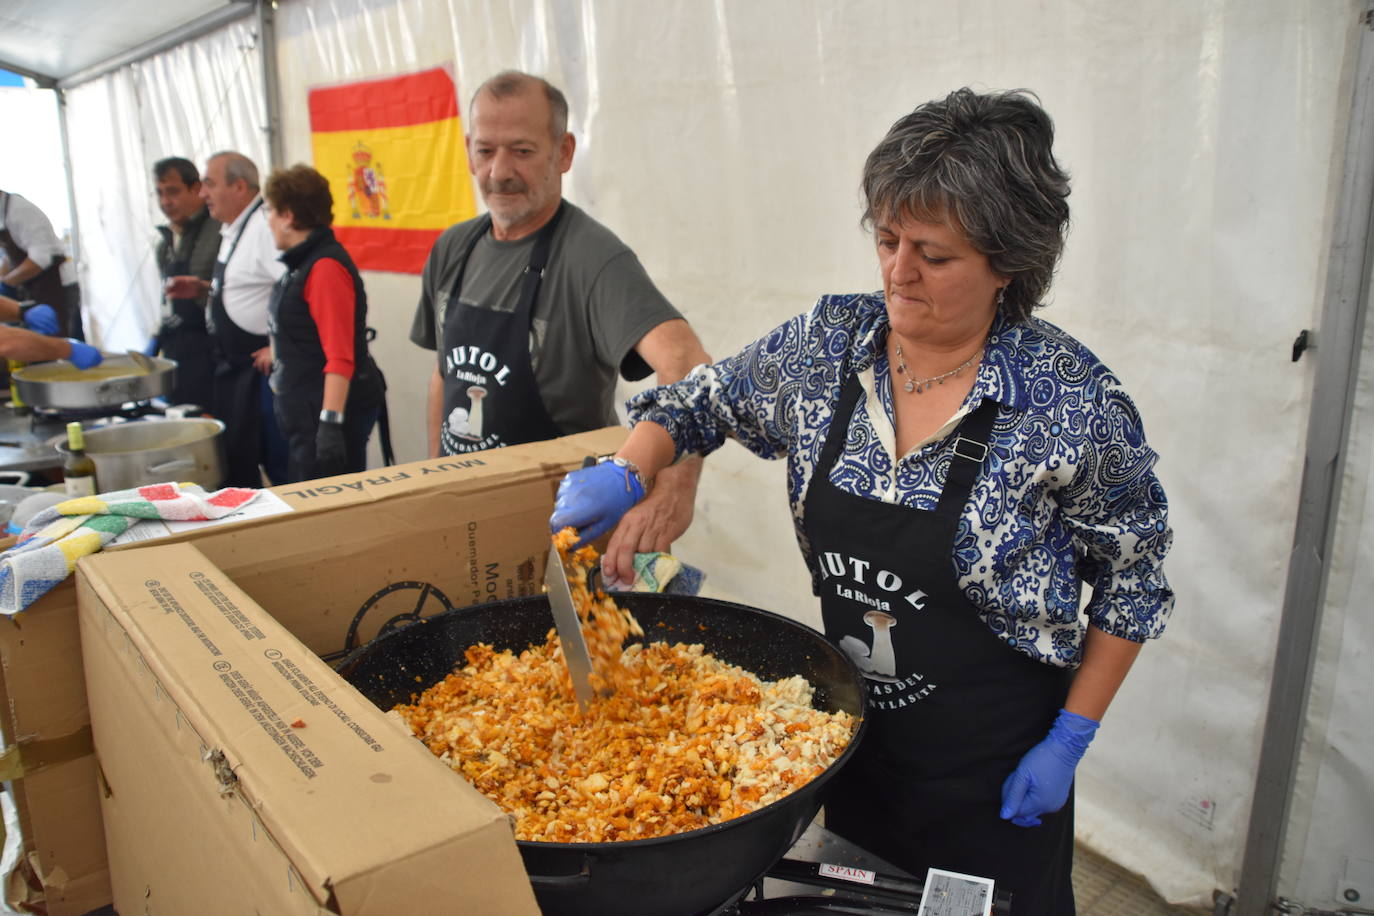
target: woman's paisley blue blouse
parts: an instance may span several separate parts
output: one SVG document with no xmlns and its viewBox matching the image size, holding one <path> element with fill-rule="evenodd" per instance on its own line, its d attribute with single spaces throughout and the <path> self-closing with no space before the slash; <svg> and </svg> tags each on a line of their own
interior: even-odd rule
<svg viewBox="0 0 1374 916">
<path fill-rule="evenodd" d="M 1160 567 L 1172 540 L 1165 495 L 1153 471 L 1157 456 L 1147 443 L 1135 406 L 1114 375 L 1088 349 L 1054 325 L 1036 318 L 1013 324 L 998 317 L 971 393 L 957 417 L 988 398 L 999 404 L 989 450 L 957 530 L 951 561 L 959 584 L 991 630 L 1010 645 L 1043 662 L 1067 668 L 1079 664 L 1086 621 L 1113 635 L 1140 642 L 1160 634 L 1173 607 L 1173 594 Z M 731 437 L 762 458 L 787 458 L 789 498 L 800 545 L 814 576 L 818 573 L 803 527 L 804 499 L 845 377 L 858 372 L 866 393 L 855 408 L 843 451 L 829 474 L 832 484 L 853 494 L 925 510 L 936 507 L 951 459 L 948 432 L 894 461 L 892 396 L 885 345 L 889 325 L 881 293 L 823 296 L 812 311 L 792 319 L 728 359 L 698 368 L 680 383 L 640 393 L 628 403 L 631 423 L 652 419 L 670 431 L 680 454 L 709 454 Z M 1091 597 L 1081 614 L 1080 581 L 1090 585 Z"/>
</svg>

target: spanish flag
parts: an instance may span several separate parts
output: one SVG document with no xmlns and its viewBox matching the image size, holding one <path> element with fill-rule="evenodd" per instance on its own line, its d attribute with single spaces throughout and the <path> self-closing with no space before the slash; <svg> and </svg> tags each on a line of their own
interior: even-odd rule
<svg viewBox="0 0 1374 916">
<path fill-rule="evenodd" d="M 447 69 L 440 67 L 417 73 L 315 89 L 308 96 L 315 168 L 328 178 L 334 199 L 334 232 L 360 269 L 419 274 L 436 237 L 449 226 L 477 214 L 454 83 Z"/>
</svg>

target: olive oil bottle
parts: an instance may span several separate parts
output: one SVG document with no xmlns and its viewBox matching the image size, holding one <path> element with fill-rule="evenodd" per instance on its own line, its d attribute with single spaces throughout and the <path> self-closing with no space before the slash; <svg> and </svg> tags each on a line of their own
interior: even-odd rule
<svg viewBox="0 0 1374 916">
<path fill-rule="evenodd" d="M 24 367 L 24 362 L 8 358 L 7 363 L 9 377 L 10 399 L 10 406 L 16 415 L 27 416 L 32 413 L 32 408 L 23 401 L 19 393 L 14 374 L 19 369 Z"/>
<path fill-rule="evenodd" d="M 96 480 L 96 467 L 94 461 L 85 451 L 83 430 L 80 422 L 72 422 L 67 424 L 67 446 L 63 459 L 63 468 L 66 494 L 70 497 L 92 496 L 98 492 Z"/>
</svg>

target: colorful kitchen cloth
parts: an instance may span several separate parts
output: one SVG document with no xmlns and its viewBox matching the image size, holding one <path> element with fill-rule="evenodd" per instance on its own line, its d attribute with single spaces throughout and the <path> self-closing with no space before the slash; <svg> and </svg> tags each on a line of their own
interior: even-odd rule
<svg viewBox="0 0 1374 916">
<path fill-rule="evenodd" d="M 699 569 L 684 563 L 671 555 L 663 552 L 636 553 L 633 560 L 635 579 L 629 591 L 673 594 L 693 596 L 698 594 L 706 575 Z"/>
<path fill-rule="evenodd" d="M 260 491 L 247 488 L 225 488 L 210 494 L 195 484 L 159 484 L 67 500 L 33 515 L 15 545 L 0 555 L 0 613 L 17 614 L 70 575 L 80 557 L 94 553 L 143 519 L 201 521 L 222 518 L 252 501 Z"/>
</svg>

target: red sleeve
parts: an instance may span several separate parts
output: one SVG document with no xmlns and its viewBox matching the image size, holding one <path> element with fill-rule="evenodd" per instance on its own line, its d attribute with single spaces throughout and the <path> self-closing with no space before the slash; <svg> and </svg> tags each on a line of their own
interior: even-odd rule
<svg viewBox="0 0 1374 916">
<path fill-rule="evenodd" d="M 304 295 L 317 328 L 326 359 L 325 373 L 334 373 L 350 379 L 354 372 L 354 316 L 356 299 L 353 281 L 347 269 L 338 261 L 327 257 L 316 262 L 306 280 Z"/>
</svg>

